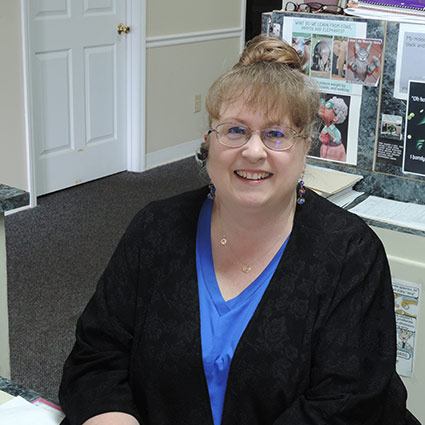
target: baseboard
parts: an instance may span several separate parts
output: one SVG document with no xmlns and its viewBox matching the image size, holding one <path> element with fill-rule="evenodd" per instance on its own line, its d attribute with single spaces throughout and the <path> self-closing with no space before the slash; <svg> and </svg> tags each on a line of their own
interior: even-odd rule
<svg viewBox="0 0 425 425">
<path fill-rule="evenodd" d="M 199 139 L 184 143 L 171 147 L 163 149 L 150 153 L 146 154 L 146 169 L 152 168 L 172 162 L 186 158 L 192 156 L 198 150 L 201 143 L 203 139 Z"/>
<path fill-rule="evenodd" d="M 4 212 L 5 216 L 13 215 L 13 214 L 27 210 L 32 208 L 36 206 L 37 205 L 30 205 L 32 204 L 16 208 L 12 210 L 7 210 L 9 211 Z"/>
</svg>

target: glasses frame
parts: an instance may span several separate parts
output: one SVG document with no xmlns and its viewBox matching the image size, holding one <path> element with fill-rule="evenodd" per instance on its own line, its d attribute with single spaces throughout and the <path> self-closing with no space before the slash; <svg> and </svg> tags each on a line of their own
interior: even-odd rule
<svg viewBox="0 0 425 425">
<path fill-rule="evenodd" d="M 340 14 L 344 14 L 344 9 L 337 5 L 328 5 L 318 2 L 298 3 L 291 1 L 285 3 L 285 11 L 297 12 L 310 13 L 321 13 Z"/>
<path fill-rule="evenodd" d="M 330 109 L 335 113 L 333 114 L 337 115 L 337 113 L 334 107 L 334 102 L 333 102 L 330 100 L 321 99 L 320 102 L 320 104 L 324 106 L 324 108 L 328 110 Z M 329 103 L 332 105 L 328 107 L 327 104 Z"/>
<path fill-rule="evenodd" d="M 215 132 L 217 136 L 217 141 L 222 145 L 229 148 L 239 148 L 247 144 L 252 137 L 253 134 L 260 132 L 260 138 L 265 147 L 270 150 L 278 152 L 286 151 L 291 149 L 297 142 L 298 138 L 306 139 L 309 137 L 301 135 L 295 130 L 289 127 L 278 126 L 272 127 L 268 127 L 261 129 L 253 130 L 243 124 L 228 122 L 217 124 L 216 129 L 212 128 L 208 131 L 208 136 L 213 132 Z M 270 147 L 263 139 L 263 131 L 266 130 L 276 128 L 287 129 L 291 131 L 293 135 L 293 141 L 291 145 L 282 149 L 278 149 Z M 226 125 L 233 125 L 243 127 L 247 129 L 249 133 L 245 136 L 245 140 L 240 144 L 236 146 L 227 144 L 220 140 L 220 131 L 219 126 Z"/>
</svg>

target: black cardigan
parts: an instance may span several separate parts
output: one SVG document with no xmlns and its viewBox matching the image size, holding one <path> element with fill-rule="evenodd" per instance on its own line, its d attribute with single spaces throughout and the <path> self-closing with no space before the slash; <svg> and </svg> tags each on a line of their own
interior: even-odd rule
<svg viewBox="0 0 425 425">
<path fill-rule="evenodd" d="M 404 424 L 406 392 L 395 372 L 395 330 L 393 298 L 389 269 L 382 244 L 369 227 L 358 217 L 308 191 L 305 204 L 297 207 L 293 229 L 285 251 L 271 282 L 237 346 L 230 369 L 221 425 L 311 425 Z M 65 365 L 59 400 L 70 424 L 76 425 L 95 415 L 110 411 L 126 412 L 133 415 L 144 425 L 213 425 L 201 353 L 200 320 L 195 255 L 195 241 L 197 217 L 208 190 L 204 188 L 163 201 L 153 202 L 137 214 L 125 233 L 98 284 L 96 291 L 78 322 L 75 346 Z"/>
</svg>

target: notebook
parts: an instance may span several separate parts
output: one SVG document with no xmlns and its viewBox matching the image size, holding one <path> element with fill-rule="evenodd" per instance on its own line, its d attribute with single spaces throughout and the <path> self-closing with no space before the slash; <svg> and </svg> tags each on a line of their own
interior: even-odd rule
<svg viewBox="0 0 425 425">
<path fill-rule="evenodd" d="M 414 14 L 425 14 L 425 0 L 403 0 L 405 1 L 397 0 L 358 0 L 358 5 L 362 7 L 374 9 L 380 9 L 389 11 L 394 12 L 409 13 Z"/>
</svg>

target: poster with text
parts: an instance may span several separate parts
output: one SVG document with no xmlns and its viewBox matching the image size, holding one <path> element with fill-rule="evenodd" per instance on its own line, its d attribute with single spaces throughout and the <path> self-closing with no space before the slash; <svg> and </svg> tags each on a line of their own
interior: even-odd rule
<svg viewBox="0 0 425 425">
<path fill-rule="evenodd" d="M 409 80 L 425 81 L 425 25 L 411 24 L 400 24 L 398 44 L 396 64 L 394 88 L 394 97 L 403 100 L 407 100 L 408 92 L 408 84 Z"/>
<path fill-rule="evenodd" d="M 403 172 L 425 176 L 425 82 L 421 81 L 409 81 L 408 102 L 406 116 L 406 126 L 404 142 Z"/>
<path fill-rule="evenodd" d="M 284 20 L 282 38 L 294 47 L 302 59 L 304 68 L 307 74 L 314 78 L 318 83 L 320 91 L 326 93 L 337 93 L 345 95 L 362 95 L 362 84 L 352 84 L 346 80 L 347 68 L 347 51 L 349 38 L 366 38 L 367 22 L 361 22 L 338 20 L 316 19 L 312 18 L 285 16 Z"/>
<path fill-rule="evenodd" d="M 408 377 L 412 377 L 414 370 L 414 362 L 416 341 L 417 321 L 418 316 L 421 285 L 415 283 L 403 281 L 394 278 L 392 283 L 394 295 L 396 323 L 397 343 L 397 357 L 396 366 L 398 374 Z"/>
</svg>

